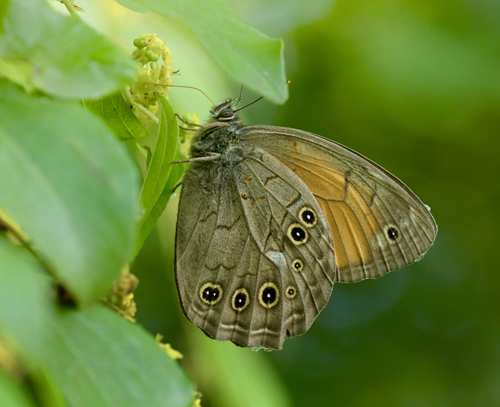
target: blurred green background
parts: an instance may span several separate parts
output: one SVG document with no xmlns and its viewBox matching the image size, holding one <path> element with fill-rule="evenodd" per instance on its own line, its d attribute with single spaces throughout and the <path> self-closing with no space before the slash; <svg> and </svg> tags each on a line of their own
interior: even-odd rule
<svg viewBox="0 0 500 407">
<path fill-rule="evenodd" d="M 284 37 L 287 75 L 291 81 L 289 102 L 279 107 L 263 101 L 244 111 L 245 122 L 293 127 L 327 136 L 366 155 L 399 177 L 430 207 L 440 229 L 435 244 L 421 261 L 377 280 L 350 285 L 336 284 L 331 300 L 306 335 L 286 341 L 282 351 L 256 352 L 208 339 L 182 316 L 174 287 L 173 264 L 174 233 L 177 199 L 172 199 L 157 231 L 150 237 L 132 269 L 142 279 L 137 292 L 138 320 L 153 333 L 159 332 L 185 355 L 182 364 L 203 393 L 202 406 L 249 406 L 500 406 L 500 269 L 493 254 L 498 253 L 500 182 L 500 3 L 487 0 L 343 0 L 333 1 L 265 0 L 231 1 L 227 2 L 241 18 L 272 37 Z M 239 84 L 231 82 L 187 30 L 173 22 L 150 14 L 136 14 L 108 1 L 96 0 L 81 4 L 87 11 L 82 18 L 131 52 L 133 38 L 146 31 L 166 38 L 173 55 L 173 69 L 181 71 L 174 83 L 200 87 L 214 99 L 233 97 L 239 94 Z M 205 119 L 211 103 L 193 90 L 172 89 L 168 96 L 178 113 L 195 112 Z M 243 101 L 251 102 L 256 95 L 246 90 Z"/>
</svg>

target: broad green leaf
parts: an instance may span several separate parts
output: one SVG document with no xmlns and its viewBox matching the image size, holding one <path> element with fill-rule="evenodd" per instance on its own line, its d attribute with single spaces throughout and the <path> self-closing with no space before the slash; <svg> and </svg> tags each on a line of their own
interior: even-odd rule
<svg viewBox="0 0 500 407">
<path fill-rule="evenodd" d="M 0 205 L 24 230 L 58 277 L 80 302 L 88 302 L 104 294 L 118 274 L 124 263 L 130 260 L 135 240 L 135 219 L 138 212 L 137 204 L 139 180 L 137 170 L 124 145 L 113 136 L 101 121 L 78 104 L 61 103 L 44 97 L 30 97 L 5 80 L 0 80 L 0 186 Z"/>
<path fill-rule="evenodd" d="M 146 160 L 146 168 L 148 168 L 152 158 L 153 153 L 152 155 L 151 149 L 149 146 L 140 144 L 139 142 L 136 142 L 135 145 L 138 151 Z"/>
<path fill-rule="evenodd" d="M 35 88 L 34 84 L 32 83 L 33 67 L 29 62 L 20 60 L 8 60 L 0 57 L 0 72 L 3 76 L 7 77 L 14 82 L 21 85 L 28 92 L 32 92 Z"/>
<path fill-rule="evenodd" d="M 252 0 L 251 5 L 247 2 L 243 2 L 240 0 L 223 0 L 230 7 L 248 23 L 256 28 L 265 32 L 269 35 L 279 37 L 291 32 L 303 26 L 310 25 L 328 16 L 330 10 L 336 1 L 328 0 L 314 0 L 314 7 L 308 7 L 304 6 L 304 0 Z"/>
<path fill-rule="evenodd" d="M 87 100 L 83 102 L 86 108 L 101 118 L 111 131 L 116 135 L 119 140 L 124 141 L 132 139 L 138 139 L 146 137 L 149 133 L 137 118 L 119 92 L 112 95 L 96 100 Z"/>
<path fill-rule="evenodd" d="M 0 369 L 0 405 L 3 407 L 34 407 L 35 405 L 32 401 L 27 394 L 26 388 L 21 387 L 21 385 L 15 380 L 10 378 Z"/>
<path fill-rule="evenodd" d="M 110 407 L 141 407 L 145 406 L 186 407 L 191 406 L 193 395 L 194 385 L 185 375 L 176 361 L 169 358 L 149 333 L 145 332 L 142 327 L 125 320 L 110 310 L 101 306 L 94 306 L 82 311 L 69 313 L 61 316 L 60 321 L 52 326 L 56 339 L 44 354 L 46 366 L 71 407 L 105 406 Z"/>
<path fill-rule="evenodd" d="M 0 336 L 14 342 L 18 347 L 26 362 L 30 362 L 37 357 L 45 343 L 50 340 L 49 322 L 53 311 L 50 301 L 50 287 L 48 277 L 43 275 L 43 270 L 33 257 L 20 247 L 13 245 L 4 235 L 0 234 Z"/>
<path fill-rule="evenodd" d="M 4 34 L 0 39 L 0 56 L 11 62 L 22 61 L 29 62 L 33 68 L 31 82 L 41 90 L 51 95 L 68 98 L 79 98 L 94 99 L 110 93 L 122 87 L 136 77 L 138 67 L 125 53 L 104 37 L 94 31 L 78 19 L 61 15 L 52 10 L 45 1 L 35 0 L 25 0 L 21 1 L 10 1 L 7 9 L 7 13 L 3 20 Z"/>
<path fill-rule="evenodd" d="M 167 182 L 160 196 L 151 211 L 151 218 L 157 220 L 161 216 L 174 192 L 179 192 L 180 188 L 179 184 L 182 178 L 186 168 L 186 164 L 177 164 L 173 165 Z M 178 153 L 174 159 L 174 161 L 186 158 Z"/>
<path fill-rule="evenodd" d="M 52 378 L 49 373 L 38 365 L 29 372 L 30 382 L 30 388 L 36 395 L 36 399 L 39 406 L 50 407 L 67 407 L 67 404 L 61 392 Z"/>
<path fill-rule="evenodd" d="M 280 375 L 275 372 L 265 353 L 239 348 L 228 342 L 221 342 L 207 339 L 200 331 L 193 327 L 189 327 L 187 334 L 190 342 L 190 359 L 195 362 L 193 375 L 209 389 L 212 396 L 217 402 L 217 407 L 252 407 L 256 406 L 263 407 L 288 407 L 292 404 L 281 380 Z"/>
<path fill-rule="evenodd" d="M 160 95 L 158 97 L 159 104 L 160 120 L 158 128 L 158 135 L 157 144 L 147 172 L 141 192 L 140 201 L 144 209 L 144 214 L 139 226 L 139 236 L 136 247 L 136 252 L 140 249 L 144 241 L 151 231 L 168 203 L 168 200 L 160 199 L 164 190 L 172 170 L 172 162 L 175 158 L 179 147 L 178 132 L 178 126 L 174 111 L 167 99 Z"/>
<path fill-rule="evenodd" d="M 133 0 L 120 0 L 119 3 L 120 3 L 125 7 L 131 10 L 143 13 L 147 13 L 149 10 L 149 8 L 145 6 L 142 6 L 140 2 Z"/>
<path fill-rule="evenodd" d="M 207 51 L 226 73 L 240 83 L 250 88 L 276 103 L 283 103 L 288 97 L 283 58 L 283 42 L 278 39 L 272 39 L 255 29 L 238 18 L 226 4 L 219 0 L 128 0 L 124 1 L 116 0 L 126 6 L 135 5 L 139 7 L 147 7 L 158 14 L 175 19 L 190 28 Z"/>
<path fill-rule="evenodd" d="M 174 190 L 178 192 L 179 184 L 183 177 L 187 164 L 184 163 L 180 164 L 175 164 L 173 167 L 168 180 L 160 199 L 165 199 L 167 204 L 168 202 L 174 191 Z M 181 160 L 187 158 L 183 155 L 178 152 L 174 160 Z"/>
<path fill-rule="evenodd" d="M 9 0 L 5 0 L 5 1 L 0 2 L 0 34 L 3 34 L 4 30 L 3 23 L 3 19 L 7 11 L 7 7 L 9 2 Z"/>
</svg>

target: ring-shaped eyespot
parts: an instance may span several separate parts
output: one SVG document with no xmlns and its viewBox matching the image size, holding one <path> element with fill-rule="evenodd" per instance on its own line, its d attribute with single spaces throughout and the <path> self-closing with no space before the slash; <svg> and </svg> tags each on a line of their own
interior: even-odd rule
<svg viewBox="0 0 500 407">
<path fill-rule="evenodd" d="M 200 289 L 199 294 L 200 298 L 205 304 L 210 305 L 214 305 L 218 303 L 221 299 L 223 294 L 223 289 L 219 284 L 215 284 L 208 282 L 203 285 Z"/>
<path fill-rule="evenodd" d="M 307 242 L 309 236 L 308 233 L 305 228 L 301 225 L 297 223 L 295 223 L 290 225 L 287 231 L 287 235 L 290 239 L 295 245 L 299 245 L 303 244 Z"/>
<path fill-rule="evenodd" d="M 301 259 L 296 259 L 292 261 L 292 269 L 295 271 L 300 272 L 303 270 L 304 266 L 304 265 Z"/>
<path fill-rule="evenodd" d="M 317 223 L 317 216 L 315 212 L 312 208 L 308 207 L 304 207 L 300 209 L 299 214 L 299 219 L 301 223 L 305 226 L 309 228 L 315 226 Z"/>
<path fill-rule="evenodd" d="M 275 284 L 271 282 L 267 282 L 262 285 L 259 291 L 258 298 L 261 305 L 266 308 L 271 308 L 277 305 L 279 298 L 279 292 L 278 288 Z"/>
<path fill-rule="evenodd" d="M 232 297 L 231 304 L 234 310 L 240 312 L 244 310 L 248 305 L 250 301 L 249 295 L 247 290 L 245 288 L 241 288 L 236 290 Z"/>
<path fill-rule="evenodd" d="M 398 227 L 395 226 L 391 224 L 384 226 L 384 229 L 385 235 L 390 243 L 396 243 L 401 237 L 401 233 Z"/>
<path fill-rule="evenodd" d="M 290 285 L 286 288 L 285 293 L 286 297 L 290 299 L 291 299 L 295 298 L 297 294 L 297 290 L 294 286 Z"/>
</svg>

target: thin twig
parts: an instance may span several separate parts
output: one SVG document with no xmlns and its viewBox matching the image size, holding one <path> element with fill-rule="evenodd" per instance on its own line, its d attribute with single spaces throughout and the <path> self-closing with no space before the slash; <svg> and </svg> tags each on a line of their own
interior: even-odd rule
<svg viewBox="0 0 500 407">
<path fill-rule="evenodd" d="M 74 6 L 73 2 L 70 0 L 60 0 L 66 7 L 69 12 L 72 16 L 76 18 L 81 19 L 81 18 Z"/>
<path fill-rule="evenodd" d="M 142 105 L 138 103 L 134 102 L 132 102 L 132 105 L 142 112 L 152 120 L 155 124 L 159 124 L 159 119 L 149 110 Z"/>
<path fill-rule="evenodd" d="M 40 255 L 33 247 L 29 241 L 24 238 L 20 233 L 9 224 L 0 218 L 0 230 L 2 229 L 11 234 L 20 244 L 20 246 L 25 248 L 42 266 L 46 270 L 48 274 L 55 277 L 57 275 L 52 268 Z"/>
<path fill-rule="evenodd" d="M 159 119 L 149 110 L 140 104 L 133 101 L 130 94 L 129 89 L 127 86 L 126 88 L 122 89 L 121 93 L 125 101 L 131 106 L 135 107 L 142 112 L 148 117 L 156 124 L 158 125 L 159 123 Z"/>
</svg>

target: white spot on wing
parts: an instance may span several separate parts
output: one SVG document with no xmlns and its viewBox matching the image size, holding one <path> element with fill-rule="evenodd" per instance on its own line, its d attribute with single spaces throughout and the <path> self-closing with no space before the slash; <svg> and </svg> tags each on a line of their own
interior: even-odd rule
<svg viewBox="0 0 500 407">
<path fill-rule="evenodd" d="M 288 267 L 284 254 L 282 252 L 268 250 L 266 253 L 267 258 L 270 260 L 277 266 L 280 271 L 285 271 L 289 268 Z"/>
</svg>

